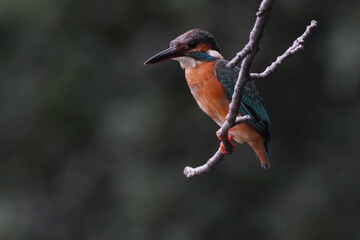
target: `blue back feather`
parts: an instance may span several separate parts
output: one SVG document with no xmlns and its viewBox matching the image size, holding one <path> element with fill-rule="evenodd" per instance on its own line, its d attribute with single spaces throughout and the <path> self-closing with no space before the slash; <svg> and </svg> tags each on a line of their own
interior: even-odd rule
<svg viewBox="0 0 360 240">
<path fill-rule="evenodd" d="M 246 115 L 250 115 L 251 118 L 248 122 L 250 126 L 254 129 L 263 137 L 266 142 L 271 140 L 269 128 L 270 123 L 270 119 L 264 106 L 262 98 L 253 81 L 249 81 L 245 86 L 243 90 L 242 98 L 239 110 L 241 114 Z M 237 80 L 240 69 L 236 67 L 231 69 L 225 66 L 229 62 L 225 60 L 218 60 L 215 65 L 215 74 L 219 82 L 224 86 L 226 95 L 230 101 L 234 92 L 234 88 Z"/>
</svg>

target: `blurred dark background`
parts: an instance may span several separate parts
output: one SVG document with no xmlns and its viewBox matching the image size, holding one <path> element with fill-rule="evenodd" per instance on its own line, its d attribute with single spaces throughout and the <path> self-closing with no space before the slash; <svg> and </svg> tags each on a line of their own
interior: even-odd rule
<svg viewBox="0 0 360 240">
<path fill-rule="evenodd" d="M 172 61 L 147 67 L 142 65 L 147 58 L 167 47 L 170 41 L 181 33 L 196 27 L 206 29 L 215 35 L 225 58 L 230 59 L 246 44 L 260 1 L 174 0 L 170 1 L 130 0 L 51 0 L 0 0 L 0 239 L 52 239 L 56 240 L 105 239 L 143 240 L 248 239 L 306 240 L 319 239 L 360 239 L 360 47 L 360 2 L 355 0 L 341 1 L 300 0 L 296 1 L 279 0 L 275 4 L 261 43 L 261 48 L 252 67 L 253 72 L 261 71 L 287 49 L 313 19 L 318 21 L 318 27 L 307 39 L 304 51 L 285 61 L 278 70 L 265 81 L 258 83 L 272 120 L 271 170 L 262 170 L 248 145 L 237 145 L 235 153 L 228 157 L 211 172 L 191 180 L 186 179 L 182 172 L 185 165 L 196 166 L 202 164 L 216 151 L 219 143 L 215 135 L 218 128 L 197 106 L 189 91 L 178 63 Z"/>
</svg>

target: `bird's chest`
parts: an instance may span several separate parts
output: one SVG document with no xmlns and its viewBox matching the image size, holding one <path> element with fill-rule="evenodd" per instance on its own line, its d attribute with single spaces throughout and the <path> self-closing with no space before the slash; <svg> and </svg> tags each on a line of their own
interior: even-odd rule
<svg viewBox="0 0 360 240">
<path fill-rule="evenodd" d="M 229 103 L 230 103 L 225 94 L 225 90 L 221 83 L 217 79 L 214 72 L 214 68 L 215 62 L 208 62 L 204 63 L 198 64 L 193 68 L 185 68 L 186 79 L 192 94 L 197 102 L 200 108 L 216 122 L 217 124 L 222 125 L 228 111 L 228 107 Z"/>
</svg>

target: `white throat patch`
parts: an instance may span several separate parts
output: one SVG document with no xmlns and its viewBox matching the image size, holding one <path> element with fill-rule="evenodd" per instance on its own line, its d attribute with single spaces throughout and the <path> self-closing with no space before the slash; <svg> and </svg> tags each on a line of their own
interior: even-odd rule
<svg viewBox="0 0 360 240">
<path fill-rule="evenodd" d="M 183 69 L 186 67 L 190 67 L 192 68 L 197 67 L 195 66 L 199 63 L 201 63 L 193 58 L 185 56 L 181 56 L 183 57 L 177 57 L 172 59 L 178 61 L 179 61 L 180 64 Z"/>
<path fill-rule="evenodd" d="M 195 58 L 184 56 L 180 56 L 182 57 L 176 57 L 171 59 L 174 60 L 179 61 L 180 64 L 183 69 L 186 67 L 194 68 L 198 64 L 203 62 L 193 59 Z M 207 51 L 208 54 L 216 58 L 223 59 L 223 57 L 218 51 L 214 50 L 211 50 Z"/>
</svg>

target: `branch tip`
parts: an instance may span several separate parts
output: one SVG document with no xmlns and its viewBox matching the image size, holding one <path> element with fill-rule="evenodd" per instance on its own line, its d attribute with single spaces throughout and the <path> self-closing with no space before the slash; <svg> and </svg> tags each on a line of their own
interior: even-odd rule
<svg viewBox="0 0 360 240">
<path fill-rule="evenodd" d="M 312 27 L 316 27 L 318 23 L 316 20 L 312 20 L 310 26 Z"/>
<path fill-rule="evenodd" d="M 195 168 L 189 167 L 190 166 L 185 167 L 183 172 L 186 177 L 188 178 L 192 178 L 202 174 L 202 173 L 206 172 L 211 171 L 214 165 L 218 163 L 222 160 L 224 156 L 222 153 L 220 147 L 215 154 L 203 165 L 199 166 Z"/>
<path fill-rule="evenodd" d="M 303 45 L 305 42 L 306 37 L 311 33 L 312 28 L 316 27 L 318 23 L 314 20 L 311 21 L 311 22 L 306 28 L 305 32 L 293 42 L 292 46 L 291 46 L 280 56 L 278 56 L 276 60 L 267 67 L 266 68 L 263 72 L 259 73 L 250 73 L 250 78 L 253 80 L 260 80 L 265 78 L 271 74 L 282 62 L 282 61 L 299 52 L 305 49 Z"/>
</svg>

